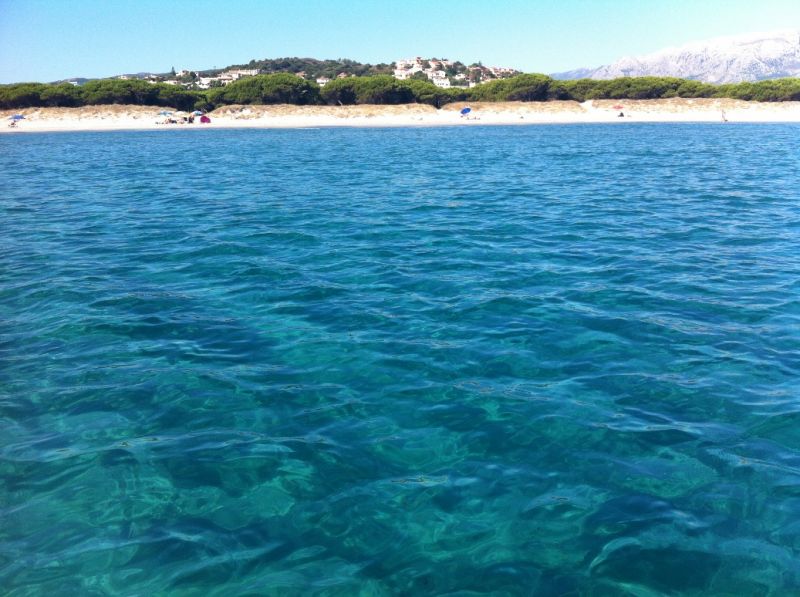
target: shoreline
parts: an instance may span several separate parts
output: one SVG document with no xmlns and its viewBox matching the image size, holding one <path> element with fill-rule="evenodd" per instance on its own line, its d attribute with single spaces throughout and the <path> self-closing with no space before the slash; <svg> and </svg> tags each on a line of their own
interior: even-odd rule
<svg viewBox="0 0 800 597">
<path fill-rule="evenodd" d="M 767 103 L 736 100 L 699 98 L 695 99 L 674 98 L 653 100 L 591 100 L 581 103 L 572 101 L 528 102 L 456 102 L 439 109 L 423 104 L 337 106 L 255 105 L 220 107 L 209 113 L 211 124 L 156 124 L 165 118 L 157 113 L 165 108 L 160 107 L 123 105 L 101 105 L 76 108 L 33 108 L 0 111 L 0 133 L 41 132 L 176 130 L 197 130 L 241 128 L 278 129 L 349 127 L 406 127 L 610 123 L 648 122 L 653 123 L 705 123 L 726 121 L 732 123 L 800 123 L 800 102 L 783 102 Z M 22 114 L 26 117 L 13 128 L 7 125 L 12 114 Z M 466 117 L 461 116 L 460 110 L 468 105 L 473 111 Z"/>
</svg>

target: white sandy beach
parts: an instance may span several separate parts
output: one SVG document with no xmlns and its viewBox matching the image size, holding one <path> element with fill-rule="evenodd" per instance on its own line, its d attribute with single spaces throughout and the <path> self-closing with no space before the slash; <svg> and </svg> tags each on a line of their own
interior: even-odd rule
<svg viewBox="0 0 800 597">
<path fill-rule="evenodd" d="M 730 122 L 800 122 L 800 102 L 763 103 L 724 99 L 676 99 L 657 100 L 595 100 L 579 103 L 575 101 L 483 103 L 453 103 L 439 110 L 424 104 L 341 106 L 303 106 L 283 105 L 261 106 L 225 106 L 210 112 L 211 124 L 160 124 L 165 118 L 158 113 L 164 108 L 141 106 L 119 105 L 90 106 L 78 108 L 32 108 L 0 111 L 0 133 L 34 132 L 137 130 L 198 130 L 214 128 L 259 128 L 350 127 L 463 126 L 564 123 L 683 122 L 722 122 L 723 116 Z M 13 128 L 7 125 L 12 114 L 21 114 L 26 117 Z M 467 117 L 461 116 L 460 110 L 467 105 L 473 110 Z"/>
</svg>

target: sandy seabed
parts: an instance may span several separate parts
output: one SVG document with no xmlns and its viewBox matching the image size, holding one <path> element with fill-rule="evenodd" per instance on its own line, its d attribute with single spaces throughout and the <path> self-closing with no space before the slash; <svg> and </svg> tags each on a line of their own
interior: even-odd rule
<svg viewBox="0 0 800 597">
<path fill-rule="evenodd" d="M 531 102 L 461 102 L 450 104 L 441 109 L 421 104 L 341 106 L 296 106 L 292 105 L 248 106 L 235 105 L 221 107 L 209 113 L 211 124 L 163 124 L 164 117 L 158 114 L 164 108 L 143 106 L 119 105 L 90 106 L 78 108 L 34 108 L 0 111 L 0 133 L 35 132 L 126 130 L 173 130 L 223 128 L 291 128 L 347 126 L 351 127 L 436 126 L 459 125 L 464 126 L 526 124 L 624 122 L 722 122 L 724 118 L 729 122 L 800 122 L 800 102 L 764 103 L 725 99 L 688 99 L 676 98 L 656 100 L 593 100 L 580 103 L 573 101 Z M 7 125 L 12 114 L 22 114 L 26 117 L 11 128 Z M 473 110 L 465 117 L 459 113 L 467 105 Z"/>
</svg>

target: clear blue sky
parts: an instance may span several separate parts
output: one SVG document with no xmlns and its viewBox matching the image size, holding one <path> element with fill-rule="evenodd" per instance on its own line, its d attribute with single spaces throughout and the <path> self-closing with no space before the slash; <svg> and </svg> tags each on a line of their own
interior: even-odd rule
<svg viewBox="0 0 800 597">
<path fill-rule="evenodd" d="M 495 3 L 472 0 L 341 0 L 0 0 L 0 82 L 47 81 L 77 76 L 102 77 L 142 71 L 165 72 L 172 68 L 204 69 L 274 57 L 350 58 L 364 62 L 385 62 L 418 55 L 442 57 L 546 73 L 608 63 L 624 55 L 639 54 L 710 37 L 800 27 L 800 0 L 499 0 Z"/>
</svg>

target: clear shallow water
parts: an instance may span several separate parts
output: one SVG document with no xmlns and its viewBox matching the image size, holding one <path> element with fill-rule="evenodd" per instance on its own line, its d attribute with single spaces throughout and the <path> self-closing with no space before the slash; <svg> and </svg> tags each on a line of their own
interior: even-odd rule
<svg viewBox="0 0 800 597">
<path fill-rule="evenodd" d="M 20 135 L 0 137 L 0 510 L 0 584 L 9 595 L 465 594 L 470 591 L 515 595 L 787 594 L 800 588 L 800 127 L 778 125 L 601 125 L 433 129 L 257 131 Z"/>
</svg>

